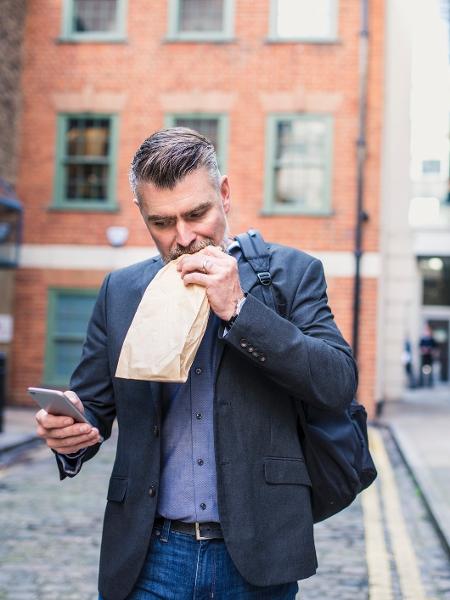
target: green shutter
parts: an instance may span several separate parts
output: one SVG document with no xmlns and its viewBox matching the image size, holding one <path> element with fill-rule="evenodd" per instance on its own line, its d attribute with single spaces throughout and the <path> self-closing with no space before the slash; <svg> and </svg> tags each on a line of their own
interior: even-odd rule
<svg viewBox="0 0 450 600">
<path fill-rule="evenodd" d="M 67 386 L 72 373 L 80 359 L 82 346 L 86 335 L 86 330 L 97 296 L 97 290 L 87 289 L 50 289 L 48 295 L 47 339 L 44 378 L 45 384 Z"/>
</svg>

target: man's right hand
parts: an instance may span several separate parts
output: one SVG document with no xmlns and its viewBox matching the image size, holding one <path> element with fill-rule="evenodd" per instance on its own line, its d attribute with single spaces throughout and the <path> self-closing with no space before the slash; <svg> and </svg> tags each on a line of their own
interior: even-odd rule
<svg viewBox="0 0 450 600">
<path fill-rule="evenodd" d="M 38 436 L 44 439 L 49 448 L 61 454 L 71 454 L 100 442 L 100 435 L 98 429 L 91 426 L 85 423 L 76 423 L 72 417 L 51 415 L 42 409 L 36 413 L 37 429 Z M 75 392 L 67 391 L 65 394 L 73 403 L 80 412 L 84 413 L 84 408 L 81 401 Z"/>
</svg>

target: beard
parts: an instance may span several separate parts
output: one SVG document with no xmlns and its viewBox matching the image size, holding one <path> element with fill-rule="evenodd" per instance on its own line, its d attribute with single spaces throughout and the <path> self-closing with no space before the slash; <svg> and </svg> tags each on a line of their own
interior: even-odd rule
<svg viewBox="0 0 450 600">
<path fill-rule="evenodd" d="M 214 246 L 216 245 L 213 239 L 207 238 L 199 242 L 192 242 L 189 246 L 185 247 L 177 245 L 175 248 L 170 251 L 167 255 L 163 257 L 166 264 L 176 259 L 185 254 L 192 254 L 196 253 L 205 248 L 209 246 Z"/>
</svg>

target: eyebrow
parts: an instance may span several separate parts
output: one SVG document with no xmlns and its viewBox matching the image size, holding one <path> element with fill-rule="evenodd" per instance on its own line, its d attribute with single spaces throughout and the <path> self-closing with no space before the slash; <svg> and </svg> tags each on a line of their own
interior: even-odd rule
<svg viewBox="0 0 450 600">
<path fill-rule="evenodd" d="M 194 208 L 181 214 L 182 217 L 185 218 L 191 216 L 195 213 L 200 212 L 207 209 L 212 205 L 212 201 L 205 201 Z M 163 216 L 165 215 L 159 215 L 148 215 L 147 220 L 151 222 L 158 221 L 173 221 L 176 217 L 169 215 Z"/>
</svg>

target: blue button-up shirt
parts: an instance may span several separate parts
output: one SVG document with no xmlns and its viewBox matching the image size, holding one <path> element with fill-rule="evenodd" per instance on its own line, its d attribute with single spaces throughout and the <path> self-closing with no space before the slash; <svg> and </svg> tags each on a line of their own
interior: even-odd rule
<svg viewBox="0 0 450 600">
<path fill-rule="evenodd" d="M 211 312 L 206 331 L 198 350 L 186 382 L 182 384 L 170 383 L 163 384 L 163 391 L 161 449 L 161 475 L 158 502 L 158 512 L 162 517 L 192 522 L 219 521 L 217 502 L 216 470 L 214 448 L 213 410 L 216 349 L 217 335 L 220 319 Z"/>
</svg>

